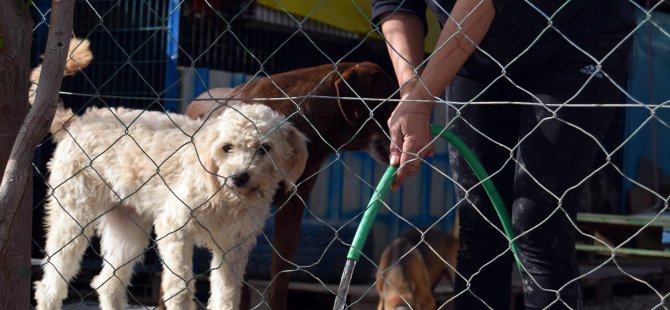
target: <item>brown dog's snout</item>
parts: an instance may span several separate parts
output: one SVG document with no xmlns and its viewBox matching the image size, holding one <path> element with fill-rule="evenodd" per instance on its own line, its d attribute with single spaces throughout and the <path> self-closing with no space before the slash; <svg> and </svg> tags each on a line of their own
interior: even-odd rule
<svg viewBox="0 0 670 310">
<path fill-rule="evenodd" d="M 382 135 L 374 135 L 374 137 L 372 138 L 368 147 L 368 153 L 378 162 L 384 164 L 389 164 L 390 150 L 390 144 L 389 139 Z"/>
<path fill-rule="evenodd" d="M 248 173 L 247 172 L 243 172 L 245 173 L 238 174 L 231 177 L 233 184 L 237 187 L 241 187 L 245 185 L 249 182 L 250 177 Z"/>
</svg>

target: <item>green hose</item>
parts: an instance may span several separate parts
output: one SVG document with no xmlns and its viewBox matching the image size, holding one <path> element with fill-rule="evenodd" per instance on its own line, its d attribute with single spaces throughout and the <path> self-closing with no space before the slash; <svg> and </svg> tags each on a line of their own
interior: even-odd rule
<svg viewBox="0 0 670 310">
<path fill-rule="evenodd" d="M 359 259 L 366 240 L 372 227 L 382 199 L 387 195 L 398 168 L 393 166 L 389 166 L 377 186 L 364 213 L 347 256 L 347 260 L 340 283 L 333 309 L 336 310 L 344 309 L 346 298 L 348 291 L 349 285 L 355 264 Z M 438 125 L 430 125 L 432 136 L 440 136 L 453 146 L 464 159 L 471 168 L 476 176 L 480 181 L 490 199 L 497 214 L 501 222 L 505 233 L 509 240 L 514 240 L 514 233 L 512 229 L 510 218 L 506 208 L 497 190 L 485 169 L 472 152 L 462 140 L 443 127 Z M 522 276 L 522 269 L 516 245 L 516 243 L 512 241 L 511 248 L 519 272 Z"/>
<path fill-rule="evenodd" d="M 368 236 L 374 221 L 382 200 L 387 194 L 393 181 L 396 172 L 398 168 L 393 166 L 389 166 L 382 177 L 375 190 L 363 216 L 360 223 L 347 256 L 347 258 L 357 261 L 360 257 L 360 255 Z"/>
<path fill-rule="evenodd" d="M 496 188 L 482 164 L 478 161 L 475 155 L 463 141 L 451 132 L 447 130 L 443 127 L 438 125 L 431 125 L 431 132 L 433 136 L 439 135 L 455 148 L 471 168 L 476 176 L 480 181 L 492 204 L 502 224 L 505 233 L 509 240 L 514 239 L 514 233 L 512 229 L 510 217 L 504 204 Z M 511 249 L 520 275 L 522 270 L 517 246 L 515 242 L 511 242 Z"/>
</svg>

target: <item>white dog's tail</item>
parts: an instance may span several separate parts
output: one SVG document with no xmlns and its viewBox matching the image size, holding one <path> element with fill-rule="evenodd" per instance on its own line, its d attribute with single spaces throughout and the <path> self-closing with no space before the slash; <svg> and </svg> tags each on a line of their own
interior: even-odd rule
<svg viewBox="0 0 670 310">
<path fill-rule="evenodd" d="M 88 39 L 72 38 L 69 45 L 69 49 L 64 68 L 64 76 L 70 76 L 75 74 L 88 66 L 91 62 L 93 58 L 93 55 L 90 49 L 90 42 Z M 29 101 L 31 105 L 33 104 L 41 72 L 42 65 L 41 64 L 31 70 L 30 78 Z"/>
<path fill-rule="evenodd" d="M 75 74 L 88 66 L 93 59 L 93 55 L 90 49 L 90 43 L 89 39 L 72 38 L 69 45 L 68 53 L 64 67 L 64 76 L 70 76 Z M 71 109 L 64 107 L 62 101 L 59 100 L 55 116 L 50 128 L 50 131 L 56 140 L 59 141 L 65 132 L 63 129 L 69 121 L 73 119 L 75 116 Z M 41 72 L 42 65 L 39 65 L 31 71 L 30 79 L 31 83 L 29 91 L 29 101 L 31 105 L 33 104 Z"/>
</svg>

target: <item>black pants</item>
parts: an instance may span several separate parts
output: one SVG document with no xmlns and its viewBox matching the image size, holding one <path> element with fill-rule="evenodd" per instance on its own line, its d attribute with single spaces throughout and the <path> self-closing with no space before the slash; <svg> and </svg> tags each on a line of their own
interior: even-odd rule
<svg viewBox="0 0 670 310">
<path fill-rule="evenodd" d="M 615 113 L 614 108 L 576 107 L 581 104 L 618 103 L 625 101 L 625 96 L 613 82 L 624 88 L 626 84 L 626 65 L 630 48 L 624 43 L 607 61 L 604 70 L 609 76 L 592 72 L 593 61 L 578 51 L 561 53 L 549 58 L 530 72 L 513 78 L 514 84 L 503 78 L 492 84 L 484 84 L 471 78 L 457 77 L 447 89 L 447 100 L 459 102 L 506 101 L 565 104 L 559 107 L 511 104 L 457 104 L 449 107 L 447 113 L 448 127 L 471 148 L 490 174 L 510 213 L 515 234 L 522 235 L 517 241 L 522 263 L 527 272 L 524 276 L 525 309 L 544 309 L 581 308 L 582 301 L 575 247 L 576 230 L 572 222 L 576 217 L 580 183 L 594 171 L 594 160 L 604 153 L 598 143 L 606 133 Z M 467 280 L 457 277 L 456 290 L 463 293 L 456 299 L 456 309 L 509 309 L 513 257 L 508 249 L 508 241 L 501 233 L 500 222 L 487 196 L 469 167 L 454 149 L 449 148 L 453 177 L 458 184 L 460 231 L 460 248 L 457 270 Z"/>
</svg>

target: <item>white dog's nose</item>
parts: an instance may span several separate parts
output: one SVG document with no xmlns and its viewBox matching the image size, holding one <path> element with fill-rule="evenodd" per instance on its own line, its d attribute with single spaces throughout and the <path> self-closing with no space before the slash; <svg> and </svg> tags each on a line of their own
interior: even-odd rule
<svg viewBox="0 0 670 310">
<path fill-rule="evenodd" d="M 237 187 L 241 187 L 247 184 L 250 178 L 249 174 L 245 172 L 243 173 L 232 176 L 232 180 L 234 185 Z"/>
</svg>

